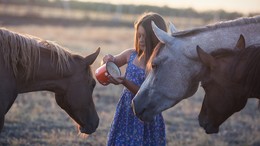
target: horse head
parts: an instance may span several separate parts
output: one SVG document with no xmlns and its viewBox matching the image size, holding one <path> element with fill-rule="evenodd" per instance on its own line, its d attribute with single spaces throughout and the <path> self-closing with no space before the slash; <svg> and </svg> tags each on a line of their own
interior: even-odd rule
<svg viewBox="0 0 260 146">
<path fill-rule="evenodd" d="M 4 123 L 5 115 L 11 107 L 15 100 L 18 94 L 37 91 L 49 91 L 54 92 L 57 104 L 69 114 L 78 124 L 82 133 L 90 134 L 94 132 L 98 126 L 99 122 L 99 118 L 96 111 L 92 97 L 93 90 L 96 83 L 91 72 L 91 68 L 90 66 L 96 59 L 100 51 L 100 48 L 94 53 L 86 57 L 70 53 L 70 51 L 56 43 L 48 40 L 44 40 L 30 35 L 25 35 L 10 31 L 6 29 L 0 29 L 0 39 L 1 37 L 0 46 L 0 66 L 1 70 L 0 77 L 1 82 L 0 89 L 1 93 L 0 112 L 0 133 Z"/>
<path fill-rule="evenodd" d="M 93 90 L 96 84 L 95 80 L 93 78 L 93 74 L 92 76 L 90 65 L 94 62 L 98 55 L 100 51 L 100 49 L 99 48 L 96 52 L 84 58 L 80 56 L 73 57 L 76 63 L 72 66 L 72 73 L 69 77 L 65 78 L 63 82 L 60 83 L 64 85 L 65 90 L 62 90 L 66 92 L 56 92 L 55 94 L 55 98 L 58 105 L 67 112 L 70 116 L 74 120 L 78 123 L 79 127 L 79 130 L 83 133 L 90 134 L 94 132 L 98 126 L 99 122 L 99 118 L 96 111 L 94 103 L 92 97 Z"/>
<path fill-rule="evenodd" d="M 204 48 L 206 52 L 212 52 L 220 48 L 227 48 L 234 49 L 233 47 L 237 41 L 237 37 L 241 34 L 245 35 L 246 41 L 250 44 L 260 43 L 260 38 L 258 35 L 260 32 L 260 16 L 255 17 L 239 18 L 235 20 L 217 23 L 213 25 L 208 25 L 204 27 L 195 28 L 193 29 L 180 31 L 169 34 L 161 30 L 152 23 L 152 27 L 155 34 L 161 43 L 163 44 L 159 52 L 150 59 L 151 69 L 147 77 L 134 98 L 132 103 L 134 111 L 139 118 L 143 120 L 150 120 L 157 114 L 175 105 L 182 100 L 192 96 L 197 91 L 199 83 L 201 79 L 200 73 L 203 65 L 199 60 L 196 47 L 198 45 Z"/>
<path fill-rule="evenodd" d="M 190 71 L 199 67 L 195 64 L 193 64 L 194 61 L 185 54 L 185 49 L 181 48 L 185 46 L 183 41 L 171 36 L 174 32 L 172 32 L 169 34 L 160 29 L 152 22 L 152 27 L 155 34 L 159 40 L 163 44 L 157 55 L 151 55 L 155 57 L 150 59 L 150 60 L 147 66 L 152 66 L 144 82 L 140 88 L 138 92 L 134 98 L 132 103 L 133 109 L 135 113 L 140 119 L 145 121 L 149 121 L 157 114 L 173 106 L 183 99 L 188 97 L 194 94 L 197 90 L 200 81 L 194 78 L 194 71 Z M 176 27 L 171 27 L 171 31 L 176 31 Z M 187 70 L 187 66 L 192 66 L 190 67 Z"/>
<path fill-rule="evenodd" d="M 224 48 L 223 50 L 216 52 L 212 52 L 212 55 L 205 52 L 198 45 L 197 48 L 198 56 L 205 68 L 205 70 L 202 76 L 201 84 L 205 91 L 205 94 L 201 110 L 199 116 L 199 123 L 201 127 L 203 127 L 208 134 L 214 133 L 218 133 L 220 125 L 226 120 L 234 113 L 240 111 L 245 105 L 247 100 L 243 87 L 236 82 L 240 80 L 240 74 L 238 77 L 239 71 L 239 67 L 236 68 L 234 73 L 234 66 L 236 51 L 238 51 L 245 48 L 245 38 L 241 35 L 234 50 Z"/>
</svg>

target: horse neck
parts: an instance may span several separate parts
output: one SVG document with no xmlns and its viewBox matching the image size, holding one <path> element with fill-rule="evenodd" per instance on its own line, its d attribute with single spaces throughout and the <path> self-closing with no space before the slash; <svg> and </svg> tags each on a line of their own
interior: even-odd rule
<svg viewBox="0 0 260 146">
<path fill-rule="evenodd" d="M 213 29 L 206 29 L 200 32 L 195 32 L 195 34 L 191 33 L 192 34 L 185 36 L 187 37 L 180 37 L 178 40 L 183 43 L 183 49 L 185 50 L 185 54 L 189 56 L 197 58 L 198 57 L 196 49 L 196 46 L 199 45 L 204 50 L 209 53 L 216 50 L 220 48 L 234 48 L 241 34 L 244 36 L 246 44 L 249 45 L 255 44 L 260 42 L 260 30 L 260 22 L 256 23 L 254 23 L 234 26 L 218 27 L 217 27 Z"/>
<path fill-rule="evenodd" d="M 57 58 L 54 58 L 54 60 L 51 59 L 51 50 L 42 48 L 40 51 L 40 61 L 38 65 L 33 72 L 33 73 L 29 79 L 24 79 L 23 76 L 18 76 L 17 79 L 18 92 L 21 93 L 44 90 L 51 91 L 56 93 L 61 91 L 62 89 L 66 88 L 68 79 L 72 74 L 72 70 L 74 69 L 68 69 L 70 68 L 65 69 L 61 72 L 60 73 L 57 69 Z M 69 61 L 72 65 L 74 61 L 70 59 Z"/>
<path fill-rule="evenodd" d="M 175 39 L 173 46 L 178 46 L 178 51 L 180 50 L 184 50 L 184 52 L 180 51 L 180 52 L 184 53 L 184 55 L 192 59 L 188 59 L 192 62 L 193 66 L 192 67 L 194 71 L 198 71 L 198 77 L 201 78 L 200 74 L 203 74 L 203 70 L 201 62 L 198 61 L 198 56 L 196 48 L 199 45 L 205 52 L 210 53 L 219 49 L 220 48 L 228 48 L 232 49 L 235 48 L 237 42 L 241 34 L 245 37 L 246 46 L 259 43 L 260 41 L 260 28 L 260 18 L 259 16 L 255 22 L 245 24 L 241 24 L 237 25 L 233 24 L 232 26 L 221 27 L 221 26 L 213 28 L 206 28 L 205 27 L 203 31 L 191 31 L 187 33 L 180 34 L 174 35 Z M 175 49 L 177 48 L 173 47 L 171 48 Z"/>
<path fill-rule="evenodd" d="M 260 51 L 260 47 L 255 47 L 257 48 L 247 48 L 241 51 L 240 52 L 238 55 L 243 57 L 238 57 L 237 60 L 242 60 L 241 63 L 238 64 L 239 70 L 242 72 L 241 77 L 241 84 L 246 90 L 248 97 L 260 98 L 260 75 L 259 77 L 260 71 Z"/>
</svg>

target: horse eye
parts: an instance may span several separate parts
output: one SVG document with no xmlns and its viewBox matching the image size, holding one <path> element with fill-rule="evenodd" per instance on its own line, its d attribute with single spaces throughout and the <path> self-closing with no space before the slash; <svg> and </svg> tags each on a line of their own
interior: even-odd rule
<svg viewBox="0 0 260 146">
<path fill-rule="evenodd" d="M 159 63 L 158 59 L 154 59 L 151 63 L 151 67 L 152 69 L 156 69 L 157 68 Z"/>
<path fill-rule="evenodd" d="M 151 65 L 152 69 L 156 69 L 157 68 L 157 64 L 153 63 Z"/>
</svg>

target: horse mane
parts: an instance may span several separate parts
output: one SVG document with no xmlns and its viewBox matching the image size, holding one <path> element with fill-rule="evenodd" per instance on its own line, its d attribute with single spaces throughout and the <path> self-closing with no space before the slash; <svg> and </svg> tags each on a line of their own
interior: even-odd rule
<svg viewBox="0 0 260 146">
<path fill-rule="evenodd" d="M 260 75 L 259 77 L 260 71 L 260 45 L 253 45 L 246 48 L 247 49 L 243 49 L 239 52 L 238 56 L 242 56 L 239 58 L 242 59 L 242 57 L 246 58 L 244 73 L 242 75 L 242 80 L 245 87 L 250 87 L 249 91 L 248 95 L 249 94 L 252 96 L 259 96 L 260 92 L 259 93 L 260 85 Z"/>
<path fill-rule="evenodd" d="M 228 56 L 233 55 L 237 52 L 231 49 L 218 49 L 210 53 L 215 59 L 216 59 Z"/>
<path fill-rule="evenodd" d="M 234 26 L 240 25 L 244 25 L 252 23 L 259 23 L 260 21 L 260 15 L 252 17 L 242 17 L 234 20 L 224 21 L 209 25 L 207 25 L 203 27 L 198 27 L 193 29 L 180 31 L 173 33 L 172 34 L 173 37 L 183 37 L 195 34 L 202 32 L 208 31 L 210 30 L 214 30 L 218 28 L 222 28 Z"/>
<path fill-rule="evenodd" d="M 70 69 L 69 59 L 72 58 L 72 54 L 64 48 L 54 42 L 46 40 L 43 40 L 39 38 L 29 35 L 25 34 L 21 34 L 14 32 L 8 30 L 4 28 L 0 28 L 0 50 L 5 64 L 7 68 L 12 69 L 15 76 L 16 77 L 17 77 L 18 71 L 18 67 L 22 67 L 23 70 L 24 68 L 24 75 L 26 80 L 28 80 L 30 76 L 34 74 L 38 67 L 40 62 L 40 48 L 44 48 L 50 50 L 51 52 L 52 63 L 54 64 L 54 60 L 57 60 L 56 66 L 57 70 L 57 72 L 62 74 L 65 69 Z"/>
</svg>

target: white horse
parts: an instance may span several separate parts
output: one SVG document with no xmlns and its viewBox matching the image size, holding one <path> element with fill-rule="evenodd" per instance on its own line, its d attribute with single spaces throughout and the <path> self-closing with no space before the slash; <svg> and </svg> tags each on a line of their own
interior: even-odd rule
<svg viewBox="0 0 260 146">
<path fill-rule="evenodd" d="M 151 69 L 140 89 L 133 100 L 132 105 L 136 115 L 142 120 L 149 121 L 157 114 L 175 105 L 182 100 L 191 96 L 197 91 L 199 83 L 202 77 L 199 77 L 202 66 L 201 62 L 198 59 L 198 55 L 196 51 L 196 46 L 198 45 L 203 48 L 207 48 L 206 52 L 209 53 L 219 48 L 232 48 L 235 46 L 238 39 L 241 34 L 245 37 L 246 44 L 251 45 L 256 43 L 260 43 L 260 16 L 254 16 L 256 17 L 240 18 L 235 20 L 222 22 L 216 24 L 194 29 L 172 33 L 171 35 L 161 30 L 152 22 L 152 26 L 155 34 L 163 45 L 158 52 L 155 51 L 154 57 L 150 59 L 150 63 Z"/>
</svg>

